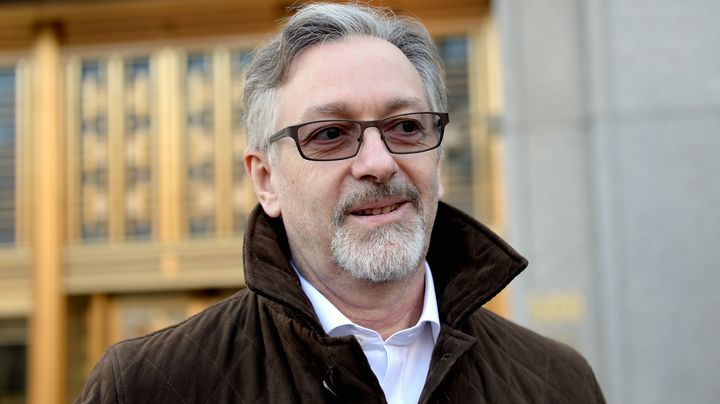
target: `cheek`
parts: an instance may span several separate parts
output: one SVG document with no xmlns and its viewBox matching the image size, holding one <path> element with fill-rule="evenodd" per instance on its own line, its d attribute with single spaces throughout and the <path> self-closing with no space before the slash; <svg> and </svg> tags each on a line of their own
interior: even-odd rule
<svg viewBox="0 0 720 404">
<path fill-rule="evenodd" d="M 437 194 L 437 198 L 439 199 L 443 197 L 444 193 L 444 188 L 442 180 L 441 167 L 440 163 L 439 162 L 434 179 L 435 178 Z"/>
<path fill-rule="evenodd" d="M 441 174 L 439 163 L 434 160 L 431 164 L 431 169 L 422 171 L 416 179 L 415 183 L 421 190 L 424 194 L 425 198 L 432 201 L 439 199 L 443 196 L 444 190 L 442 183 Z"/>
<path fill-rule="evenodd" d="M 321 220 L 325 216 L 330 216 L 334 207 L 337 203 L 339 185 L 326 181 L 326 177 L 317 173 L 310 173 L 308 170 L 298 169 L 299 175 L 291 179 L 287 179 L 280 184 L 281 188 L 278 193 L 281 195 L 281 202 L 289 214 L 291 212 L 302 221 L 312 217 L 314 221 Z"/>
</svg>

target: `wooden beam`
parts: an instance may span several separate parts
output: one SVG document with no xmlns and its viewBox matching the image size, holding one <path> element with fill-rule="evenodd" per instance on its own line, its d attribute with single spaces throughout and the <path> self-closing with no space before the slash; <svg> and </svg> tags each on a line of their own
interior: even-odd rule
<svg viewBox="0 0 720 404">
<path fill-rule="evenodd" d="M 289 6 L 298 2 L 290 0 L 270 0 L 259 2 L 251 0 L 207 0 L 200 2 L 193 0 L 116 0 L 87 2 L 70 1 L 60 2 L 33 2 L 29 4 L 0 5 L 0 49 L 23 48 L 31 44 L 33 28 L 39 21 L 56 21 L 62 24 L 62 43 L 68 45 L 94 45 L 110 43 L 183 40 L 204 37 L 232 36 L 271 32 L 278 28 L 278 20 L 290 15 Z M 419 18 L 433 31 L 452 31 L 454 26 L 476 23 L 480 17 L 488 14 L 490 6 L 488 0 L 446 0 L 439 2 L 432 0 L 373 0 L 368 3 L 388 7 L 400 14 L 409 15 Z"/>
</svg>

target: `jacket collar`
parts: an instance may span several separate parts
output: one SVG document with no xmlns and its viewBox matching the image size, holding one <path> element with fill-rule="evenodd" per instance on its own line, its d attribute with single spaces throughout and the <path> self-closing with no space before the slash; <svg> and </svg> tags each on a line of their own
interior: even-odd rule
<svg viewBox="0 0 720 404">
<path fill-rule="evenodd" d="M 466 318 L 498 293 L 527 266 L 527 261 L 489 229 L 464 213 L 440 201 L 433 229 L 427 259 L 432 269 L 441 321 L 455 328 Z M 298 317 L 304 320 L 309 320 L 308 325 L 322 333 L 322 329 L 310 303 L 303 292 L 298 279 L 289 263 L 290 251 L 282 220 L 269 218 L 258 204 L 250 215 L 245 234 L 243 258 L 246 284 L 253 291 L 297 311 Z"/>
</svg>

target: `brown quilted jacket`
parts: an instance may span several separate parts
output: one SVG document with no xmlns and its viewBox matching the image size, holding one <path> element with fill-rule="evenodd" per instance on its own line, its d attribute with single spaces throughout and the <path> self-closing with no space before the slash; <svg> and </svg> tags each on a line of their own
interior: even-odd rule
<svg viewBox="0 0 720 404">
<path fill-rule="evenodd" d="M 353 337 L 331 338 L 325 334 L 288 261 L 288 247 L 281 221 L 269 218 L 257 207 L 249 219 L 245 239 L 244 264 L 247 287 L 233 296 L 179 324 L 146 336 L 121 342 L 108 349 L 93 371 L 77 403 L 384 403 L 384 395 L 359 345 Z M 438 403 L 603 403 L 602 394 L 591 369 L 585 360 L 571 348 L 536 334 L 480 308 L 527 266 L 528 262 L 488 229 L 460 211 L 440 203 L 427 259 L 433 271 L 442 326 L 420 402 Z"/>
</svg>

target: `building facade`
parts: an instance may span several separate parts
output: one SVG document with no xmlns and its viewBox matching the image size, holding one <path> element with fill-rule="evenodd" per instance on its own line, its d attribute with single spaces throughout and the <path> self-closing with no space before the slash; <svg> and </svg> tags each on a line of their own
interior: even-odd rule
<svg viewBox="0 0 720 404">
<path fill-rule="evenodd" d="M 509 230 L 514 245 L 528 257 L 531 266 L 512 288 L 513 319 L 543 333 L 568 341 L 584 353 L 593 365 L 609 403 L 719 403 L 720 387 L 717 380 L 720 351 L 716 347 L 720 323 L 720 279 L 718 242 L 720 238 L 720 182 L 716 178 L 720 168 L 720 53 L 719 2 L 711 0 L 585 0 L 579 1 L 517 0 L 493 2 L 502 45 L 504 109 L 501 119 L 506 148 Z"/>
</svg>

